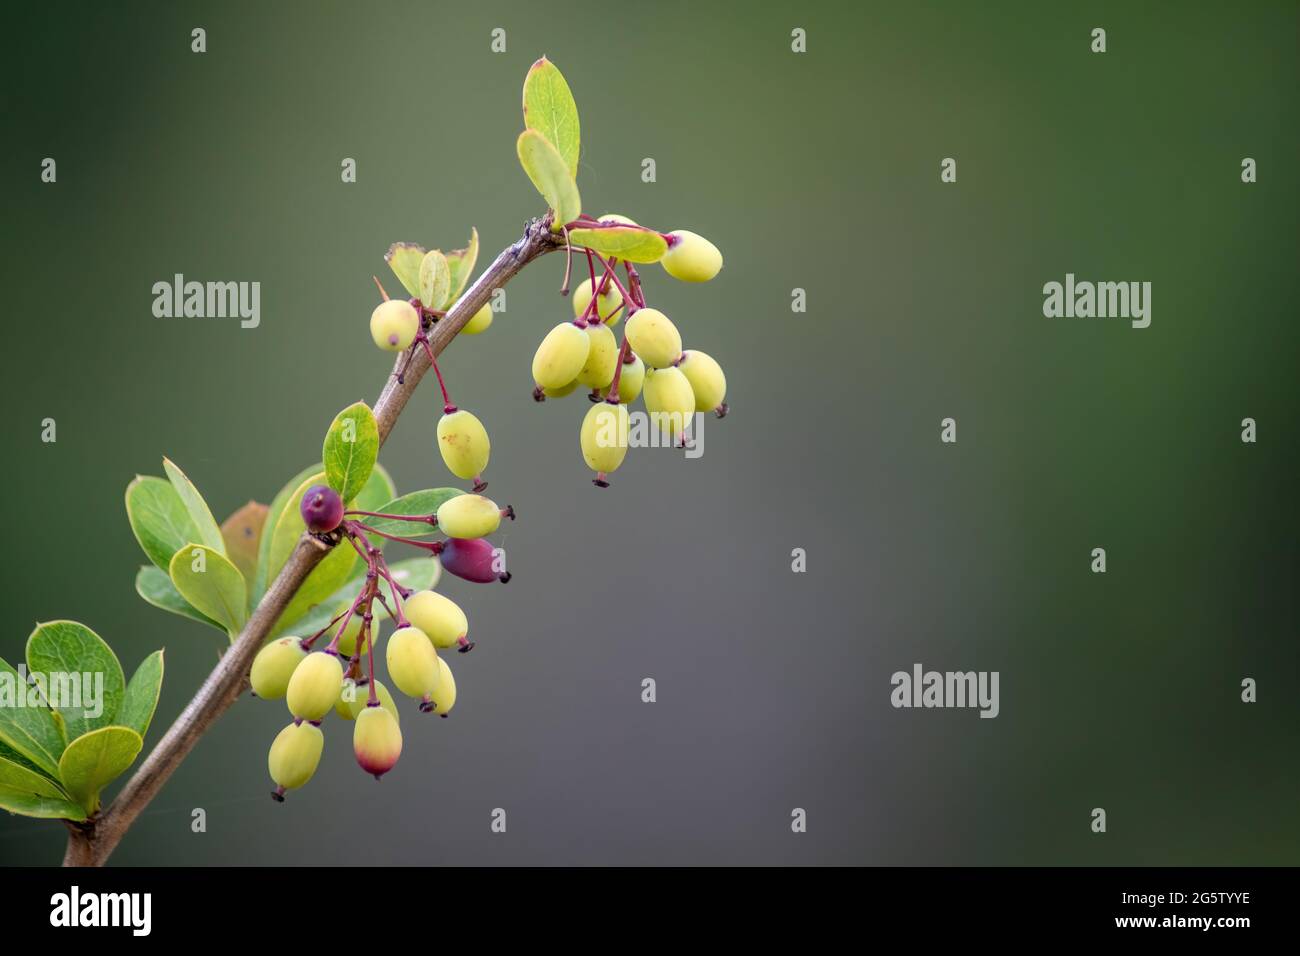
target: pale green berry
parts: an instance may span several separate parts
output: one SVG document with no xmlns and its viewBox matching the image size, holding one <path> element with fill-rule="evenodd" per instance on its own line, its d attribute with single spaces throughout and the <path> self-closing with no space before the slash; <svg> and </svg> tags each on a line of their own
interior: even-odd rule
<svg viewBox="0 0 1300 956">
<path fill-rule="evenodd" d="M 456 699 L 456 686 L 453 674 L 448 664 L 440 656 L 438 660 L 439 668 L 439 680 L 432 694 L 425 704 L 433 712 L 445 717 L 454 706 Z"/>
<path fill-rule="evenodd" d="M 576 379 L 566 385 L 556 388 L 546 388 L 542 390 L 544 395 L 551 398 L 561 398 L 573 393 L 578 387 L 579 384 Z"/>
<path fill-rule="evenodd" d="M 574 381 L 585 364 L 590 347 L 590 340 L 585 330 L 570 322 L 556 325 L 541 342 L 535 354 L 532 365 L 533 378 L 537 385 L 543 388 L 560 388 Z"/>
<path fill-rule="evenodd" d="M 289 711 L 300 720 L 319 721 L 332 709 L 338 698 L 343 680 L 343 669 L 338 655 L 325 651 L 317 651 L 307 655 L 294 671 L 287 688 L 286 697 Z"/>
<path fill-rule="evenodd" d="M 278 639 L 263 647 L 255 657 L 250 673 L 250 683 L 255 696 L 266 699 L 279 699 L 284 697 L 293 674 L 308 652 L 303 646 L 300 637 L 287 636 Z"/>
<path fill-rule="evenodd" d="M 698 234 L 684 230 L 677 230 L 668 234 L 669 248 L 660 261 L 666 272 L 680 280 L 690 282 L 703 282 L 713 279 L 722 268 L 723 260 L 721 253 L 713 243 Z"/>
<path fill-rule="evenodd" d="M 389 351 L 403 351 L 411 345 L 420 327 L 419 315 L 409 301 L 398 299 L 384 301 L 374 309 L 370 321 L 370 329 L 374 342 L 379 348 Z"/>
<path fill-rule="evenodd" d="M 586 361 L 577 376 L 577 383 L 590 388 L 602 388 L 610 384 L 618 362 L 620 345 L 610 328 L 602 323 L 587 326 L 585 331 L 590 341 L 590 347 Z"/>
<path fill-rule="evenodd" d="M 343 633 L 338 644 L 338 650 L 341 657 L 350 658 L 356 654 L 356 645 L 363 621 L 362 614 L 354 613 Z M 369 644 L 373 646 L 379 644 L 380 630 L 381 625 L 378 618 L 373 618 L 369 633 Z M 366 648 L 362 647 L 362 653 L 366 653 Z"/>
<path fill-rule="evenodd" d="M 623 215 L 611 213 L 607 213 L 600 216 L 598 221 L 605 223 L 614 223 L 624 225 L 635 226 L 640 225 L 633 220 Z"/>
<path fill-rule="evenodd" d="M 454 601 L 435 591 L 425 590 L 415 593 L 404 602 L 403 610 L 412 625 L 425 633 L 437 649 L 446 649 L 467 644 L 468 621 L 464 612 Z"/>
<path fill-rule="evenodd" d="M 616 324 L 620 315 L 618 314 L 623 302 L 622 295 L 617 286 L 612 280 L 607 280 L 604 292 L 600 293 L 597 312 L 602 322 L 612 326 Z M 575 317 L 583 316 L 589 307 L 592 295 L 592 282 L 590 278 L 581 281 L 572 294 L 572 301 Z M 602 279 L 603 278 L 597 277 L 597 288 Z"/>
<path fill-rule="evenodd" d="M 359 712 L 365 708 L 369 699 L 370 683 L 363 678 L 360 683 L 349 678 L 344 681 L 338 701 L 335 706 L 335 712 L 345 720 L 354 720 Z M 374 682 L 375 691 L 381 705 L 392 713 L 401 722 L 392 693 L 377 678 Z"/>
<path fill-rule="evenodd" d="M 665 368 L 673 365 L 683 350 L 680 333 L 668 317 L 657 309 L 645 308 L 634 313 L 626 325 L 625 334 L 631 349 L 642 359 L 648 368 Z"/>
<path fill-rule="evenodd" d="M 502 509 L 494 502 L 480 495 L 466 494 L 450 498 L 439 507 L 436 515 L 438 528 L 450 538 L 481 538 L 497 530 L 502 516 Z"/>
<path fill-rule="evenodd" d="M 468 621 L 464 612 L 454 601 L 435 591 L 426 590 L 415 593 L 404 602 L 404 612 L 412 625 L 425 633 L 436 648 L 446 649 L 467 644 Z"/>
<path fill-rule="evenodd" d="M 354 729 L 354 754 L 362 769 L 378 778 L 393 768 L 400 756 L 402 747 L 402 737 L 399 725 L 393 713 L 383 706 L 366 706 L 356 717 Z"/>
<path fill-rule="evenodd" d="M 422 699 L 434 689 L 438 675 L 437 658 L 432 642 L 422 630 L 412 626 L 397 629 L 388 640 L 386 658 L 389 673 L 394 683 L 401 692 L 413 698 Z"/>
<path fill-rule="evenodd" d="M 626 458 L 628 443 L 629 419 L 627 407 L 621 404 L 615 405 L 602 401 L 592 406 L 584 418 L 580 431 L 580 445 L 586 465 L 598 474 L 593 482 L 602 487 L 607 486 L 606 475 L 618 469 Z"/>
<path fill-rule="evenodd" d="M 317 769 L 323 749 L 323 735 L 319 727 L 305 721 L 286 726 L 276 737 L 271 746 L 268 756 L 268 769 L 271 777 L 277 785 L 277 791 L 272 795 L 278 800 L 282 800 L 285 791 L 301 787 L 309 781 Z"/>
<path fill-rule="evenodd" d="M 618 387 L 618 397 L 620 404 L 626 405 L 635 401 L 640 395 L 642 390 L 646 371 L 644 363 L 640 357 L 632 354 L 632 361 L 623 364 Z M 601 390 L 600 394 L 602 398 L 608 398 L 610 389 L 608 387 Z"/>
<path fill-rule="evenodd" d="M 695 397 L 688 379 L 677 367 L 647 370 L 643 392 L 644 399 L 652 423 L 662 432 L 670 434 L 675 438 L 679 438 L 691 423 L 695 410 Z"/>
<path fill-rule="evenodd" d="M 471 318 L 461 330 L 462 334 L 474 335 L 483 332 L 493 323 L 493 312 L 490 303 L 487 303 Z"/>
<path fill-rule="evenodd" d="M 682 353 L 682 360 L 677 366 L 691 385 L 695 398 L 695 412 L 717 411 L 721 414 L 725 412 L 724 400 L 726 392 L 726 380 L 725 375 L 719 363 L 707 354 L 697 350 L 687 350 Z"/>
<path fill-rule="evenodd" d="M 461 409 L 443 415 L 438 424 L 437 432 L 439 449 L 446 465 L 453 474 L 462 479 L 478 479 L 487 466 L 490 455 L 490 442 L 485 428 L 479 419 L 470 412 Z"/>
</svg>

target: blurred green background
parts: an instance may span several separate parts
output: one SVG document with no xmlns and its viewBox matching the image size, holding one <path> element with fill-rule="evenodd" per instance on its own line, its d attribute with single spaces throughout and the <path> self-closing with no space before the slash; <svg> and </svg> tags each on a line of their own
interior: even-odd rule
<svg viewBox="0 0 1300 956">
<path fill-rule="evenodd" d="M 516 577 L 508 587 L 444 586 L 468 611 L 478 650 L 454 661 L 461 698 L 450 721 L 424 720 L 408 707 L 402 763 L 378 785 L 353 765 L 349 728 L 328 720 L 321 773 L 283 807 L 269 801 L 264 751 L 287 716 L 281 703 L 241 701 L 200 744 L 118 849 L 115 864 L 793 863 L 1296 864 L 1300 847 L 1296 622 L 1297 234 L 1297 4 L 1272 4 L 665 3 L 228 3 L 45 4 L 5 12 L 5 478 L 9 510 L 0 655 L 16 663 L 33 621 L 69 616 L 97 628 L 131 668 L 164 645 L 168 671 L 150 746 L 199 685 L 221 648 L 216 633 L 147 607 L 131 587 L 143 559 L 121 506 L 126 482 L 174 458 L 222 517 L 310 464 L 337 409 L 377 395 L 390 363 L 370 345 L 365 325 L 392 240 L 455 248 L 478 226 L 487 262 L 541 206 L 513 154 L 525 69 L 544 53 L 564 70 L 582 112 L 584 206 L 711 236 L 727 257 L 717 281 L 689 288 L 648 267 L 647 296 L 728 369 L 732 417 L 706 423 L 704 456 L 635 452 L 606 493 L 591 487 L 576 444 L 583 398 L 534 405 L 527 368 L 537 339 L 568 312 L 554 255 L 519 276 L 489 334 L 453 344 L 443 363 L 454 396 L 492 431 L 491 493 L 521 515 L 500 537 Z M 1001 715 L 891 709 L 889 675 L 912 666 L 1001 671 Z M 1042 317 L 1042 285 L 1070 271 L 1081 279 L 1152 281 L 1153 324 Z M 261 282 L 262 323 L 153 317 L 151 284 L 180 272 L 192 279 Z M 381 455 L 402 490 L 449 483 L 433 443 L 437 406 L 428 381 Z M 56 864 L 64 841 L 58 824 L 0 817 L 0 864 Z M 1089 573 L 1091 548 L 1107 548 L 1109 572 Z M 1241 678 L 1259 681 L 1259 703 L 1239 702 Z M 939 421 L 957 419 L 958 444 L 940 444 Z M 1238 440 L 1244 416 L 1260 423 L 1257 445 Z M 1089 832 L 1091 808 L 1107 808 L 1108 833 Z M 958 159 L 958 182 L 939 183 L 942 158 Z M 57 158 L 58 184 L 38 181 L 45 156 Z M 340 183 L 342 158 L 358 160 L 359 182 Z M 792 808 L 808 810 L 808 833 L 790 833 Z M 640 702 L 641 678 L 657 679 L 658 703 Z M 40 443 L 42 418 L 57 419 L 58 443 Z M 194 26 L 207 29 L 208 53 L 189 52 Z M 1245 156 L 1258 160 L 1259 183 L 1240 183 Z M 1089 52 L 1094 26 L 1108 30 L 1108 52 Z M 791 314 L 792 288 L 807 289 L 808 313 Z M 807 549 L 808 573 L 790 573 L 794 547 Z M 792 28 L 807 30 L 808 53 L 790 52 Z M 507 834 L 488 829 L 495 807 L 508 810 Z M 656 159 L 657 183 L 640 181 L 642 158 Z M 194 807 L 207 810 L 207 833 L 190 832 Z M 507 30 L 507 53 L 489 51 L 495 27 Z"/>
</svg>

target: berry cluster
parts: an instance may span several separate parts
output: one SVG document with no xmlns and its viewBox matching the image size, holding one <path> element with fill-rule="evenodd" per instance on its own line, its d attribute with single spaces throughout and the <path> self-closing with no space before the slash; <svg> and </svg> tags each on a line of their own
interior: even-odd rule
<svg viewBox="0 0 1300 956">
<path fill-rule="evenodd" d="M 580 446 L 585 462 L 596 473 L 593 484 L 607 488 L 609 474 L 621 466 L 627 454 L 629 429 L 628 406 L 642 395 L 653 426 L 685 445 L 685 434 L 696 412 L 713 411 L 720 418 L 727 414 L 725 374 L 716 359 L 698 350 L 683 351 L 681 334 L 665 313 L 649 306 L 635 264 L 570 242 L 569 251 L 585 254 L 589 274 L 572 293 L 574 321 L 561 323 L 549 331 L 535 352 L 532 364 L 535 401 L 563 397 L 584 386 L 593 405 L 580 427 Z M 597 219 L 583 216 L 567 225 L 565 232 L 599 237 L 603 230 L 617 231 L 621 237 L 641 233 L 662 242 L 665 250 L 658 260 L 669 274 L 685 282 L 705 282 L 715 277 L 722 267 L 722 254 L 709 240 L 684 229 L 660 235 L 621 215 L 608 214 Z M 625 313 L 628 317 L 620 341 L 613 330 Z M 625 281 L 617 273 L 621 264 Z"/>
</svg>

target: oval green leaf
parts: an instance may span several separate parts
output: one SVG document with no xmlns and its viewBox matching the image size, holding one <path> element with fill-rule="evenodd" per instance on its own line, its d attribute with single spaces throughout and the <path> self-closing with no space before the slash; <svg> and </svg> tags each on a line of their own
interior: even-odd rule
<svg viewBox="0 0 1300 956">
<path fill-rule="evenodd" d="M 35 818 L 60 819 L 83 821 L 87 819 L 87 813 L 83 808 L 65 798 L 40 795 L 22 790 L 0 787 L 0 808 L 13 813 Z"/>
<path fill-rule="evenodd" d="M 163 463 L 169 480 L 185 507 L 198 534 L 197 538 L 191 539 L 225 553 L 225 542 L 220 530 L 207 504 L 197 489 L 181 469 L 164 456 Z"/>
<path fill-rule="evenodd" d="M 426 308 L 437 310 L 445 310 L 451 291 L 451 276 L 448 261 L 440 250 L 431 250 L 422 258 L 419 274 L 419 299 Z"/>
<path fill-rule="evenodd" d="M 267 515 L 259 541 L 257 570 L 252 580 L 250 591 L 250 611 L 261 599 L 270 580 L 270 556 L 273 534 L 279 520 L 291 498 L 307 478 L 322 473 L 322 467 L 318 464 L 304 469 L 282 487 L 272 500 L 268 508 Z"/>
<path fill-rule="evenodd" d="M 48 703 L 62 715 L 69 739 L 81 736 L 93 730 L 112 724 L 120 706 L 125 684 L 122 668 L 114 652 L 93 630 L 77 622 L 59 620 L 39 624 L 29 637 L 26 647 L 26 659 L 29 675 L 43 683 L 42 690 Z"/>
<path fill-rule="evenodd" d="M 139 666 L 126 688 L 115 724 L 135 730 L 143 739 L 146 734 L 156 709 L 164 673 L 164 651 L 160 649 L 147 657 Z"/>
<path fill-rule="evenodd" d="M 176 589 L 167 573 L 151 565 L 141 567 L 136 577 L 135 584 L 137 592 L 145 601 L 153 606 L 210 626 L 224 632 L 226 629 L 220 624 L 200 612 L 187 602 Z"/>
<path fill-rule="evenodd" d="M 18 763 L 0 758 L 0 789 L 16 790 L 39 796 L 67 799 L 67 795 L 59 785 L 46 776 Z"/>
<path fill-rule="evenodd" d="M 580 147 L 580 127 L 577 107 L 567 82 L 557 67 L 543 56 L 533 64 L 526 77 L 523 89 L 523 114 L 526 127 L 539 133 L 554 147 L 565 163 L 571 178 L 576 178 Z"/>
<path fill-rule="evenodd" d="M 604 256 L 635 263 L 653 263 L 659 261 L 667 250 L 667 243 L 663 236 L 651 230 L 624 226 L 595 228 L 576 228 L 569 231 L 569 242 L 575 246 L 585 246 Z"/>
<path fill-rule="evenodd" d="M 363 402 L 358 402 L 339 412 L 331 425 L 324 440 L 322 458 L 327 482 L 346 503 L 356 497 L 365 485 L 376 462 L 380 443 L 378 427 L 371 409 Z"/>
<path fill-rule="evenodd" d="M 391 245 L 384 258 L 410 297 L 420 297 L 419 278 L 420 265 L 427 251 L 421 245 L 411 243 L 399 242 Z"/>
<path fill-rule="evenodd" d="M 143 741 L 139 733 L 129 728 L 109 725 L 72 740 L 59 761 L 59 776 L 66 791 L 90 814 L 98 809 L 100 791 L 129 767 L 142 748 Z"/>
<path fill-rule="evenodd" d="M 469 244 L 464 249 L 454 250 L 446 255 L 451 278 L 451 287 L 450 300 L 453 301 L 460 297 L 472 278 L 479 251 L 479 238 L 476 228 L 472 228 Z"/>
<path fill-rule="evenodd" d="M 67 744 L 60 723 L 46 705 L 44 699 L 36 689 L 30 688 L 16 670 L 0 658 L 0 740 L 45 772 L 57 776 L 59 759 Z"/>
<path fill-rule="evenodd" d="M 364 583 L 364 565 L 360 574 L 355 574 L 328 598 L 320 602 L 305 615 L 292 624 L 294 633 L 304 637 L 311 635 L 323 628 L 359 594 Z M 402 587 L 414 590 L 434 589 L 440 577 L 441 563 L 434 557 L 417 557 L 395 562 L 389 565 L 389 571 Z M 390 607 L 394 607 L 391 589 L 387 582 L 381 579 L 380 588 Z"/>
<path fill-rule="evenodd" d="M 537 190 L 543 196 L 554 213 L 552 231 L 559 231 L 563 226 L 577 218 L 581 212 L 581 199 L 575 180 L 565 161 L 550 142 L 539 131 L 528 129 L 521 134 L 517 142 L 517 152 L 522 167 Z"/>
<path fill-rule="evenodd" d="M 412 492 L 395 499 L 373 510 L 381 513 L 397 515 L 426 516 L 434 514 L 445 501 L 465 493 L 458 488 L 436 488 Z M 376 530 L 391 534 L 414 538 L 430 536 L 438 533 L 436 528 L 425 523 L 405 521 L 397 518 L 366 518 L 364 523 Z"/>
<path fill-rule="evenodd" d="M 0 739 L 0 759 L 19 766 L 42 776 L 49 780 L 54 781 L 50 771 L 45 771 L 35 763 Z"/>
<path fill-rule="evenodd" d="M 172 559 L 169 569 L 171 580 L 181 595 L 195 608 L 225 627 L 232 640 L 237 636 L 247 619 L 247 585 L 235 565 L 220 552 L 201 544 L 189 543 L 178 550 Z"/>
<path fill-rule="evenodd" d="M 201 535 L 180 496 L 169 481 L 153 476 L 137 476 L 127 487 L 125 495 L 126 510 L 131 528 L 147 557 L 164 572 L 168 567 L 171 557 L 179 547 L 190 541 L 198 540 Z"/>
</svg>

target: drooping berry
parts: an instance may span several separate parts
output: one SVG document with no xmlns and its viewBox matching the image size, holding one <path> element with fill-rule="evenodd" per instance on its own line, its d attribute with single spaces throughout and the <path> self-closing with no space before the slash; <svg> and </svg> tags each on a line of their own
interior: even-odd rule
<svg viewBox="0 0 1300 956">
<path fill-rule="evenodd" d="M 398 629 L 388 640 L 386 660 L 390 677 L 401 692 L 419 700 L 433 691 L 438 674 L 436 653 L 433 644 L 423 630 L 409 626 Z"/>
<path fill-rule="evenodd" d="M 300 509 L 301 516 L 309 531 L 316 533 L 327 533 L 335 530 L 344 518 L 344 505 L 338 493 L 326 485 L 316 485 L 308 489 L 301 498 Z"/>
<path fill-rule="evenodd" d="M 351 721 L 365 708 L 369 699 L 370 685 L 366 678 L 356 682 L 349 678 L 344 681 L 338 701 L 335 706 L 335 711 L 341 718 Z M 379 702 L 385 709 L 389 710 L 400 723 L 400 718 L 395 701 L 390 692 L 382 682 L 375 680 L 374 685 Z"/>
<path fill-rule="evenodd" d="M 593 481 L 600 487 L 608 486 L 606 476 L 619 468 L 626 457 L 629 437 L 629 417 L 627 407 L 622 404 L 614 405 L 603 401 L 591 407 L 584 418 L 580 431 L 580 445 L 585 463 L 598 475 Z"/>
<path fill-rule="evenodd" d="M 660 261 L 666 272 L 679 280 L 689 282 L 705 282 L 715 277 L 723 266 L 722 254 L 713 243 L 698 234 L 685 230 L 677 230 L 667 235 L 669 248 Z"/>
<path fill-rule="evenodd" d="M 508 582 L 511 576 L 504 568 L 494 547 L 484 538 L 468 539 L 448 538 L 439 556 L 444 569 L 457 576 L 476 583 L 489 583 L 495 581 Z"/>
<path fill-rule="evenodd" d="M 652 369 L 647 372 L 643 391 L 646 407 L 653 425 L 662 433 L 669 434 L 675 439 L 680 437 L 692 422 L 696 405 L 694 393 L 685 375 L 677 367 Z"/>
<path fill-rule="evenodd" d="M 679 331 L 667 316 L 657 309 L 643 308 L 634 313 L 627 323 L 625 334 L 630 347 L 644 362 L 648 368 L 665 368 L 674 364 L 682 350 L 682 341 Z"/>
<path fill-rule="evenodd" d="M 393 299 L 384 302 L 375 308 L 370 319 L 370 330 L 375 344 L 380 348 L 387 351 L 403 351 L 411 345 L 420 327 L 419 315 L 409 301 L 398 299 Z"/>
<path fill-rule="evenodd" d="M 499 526 L 503 511 L 496 503 L 480 495 L 468 494 L 447 499 L 437 510 L 437 525 L 447 536 L 457 538 L 478 538 L 494 532 Z M 508 508 L 506 514 L 514 514 Z"/>
<path fill-rule="evenodd" d="M 480 420 L 470 412 L 460 409 L 443 415 L 439 422 L 437 430 L 439 450 L 448 469 L 459 478 L 478 482 L 490 459 L 490 441 L 485 428 Z"/>
<path fill-rule="evenodd" d="M 695 412 L 717 411 L 720 415 L 725 414 L 724 400 L 726 392 L 726 380 L 725 375 L 719 363 L 707 354 L 697 350 L 687 350 L 682 353 L 682 357 L 677 367 L 683 373 L 693 390 L 695 401 Z"/>
<path fill-rule="evenodd" d="M 343 679 L 343 667 L 337 655 L 326 651 L 317 651 L 309 654 L 299 663 L 288 683 L 286 694 L 288 708 L 295 717 L 307 721 L 320 721 L 332 708 L 338 699 Z"/>
<path fill-rule="evenodd" d="M 357 644 L 363 621 L 361 614 L 355 613 L 349 621 L 340 638 L 338 646 L 338 650 L 341 657 L 350 658 L 356 654 Z M 377 617 L 372 619 L 367 643 L 372 646 L 377 646 L 379 642 L 381 623 Z M 362 653 L 366 652 L 367 648 L 363 644 Z"/>
<path fill-rule="evenodd" d="M 254 694 L 261 698 L 270 700 L 284 698 L 293 673 L 309 652 L 303 647 L 300 637 L 286 636 L 272 642 L 261 649 L 255 658 L 250 670 L 250 683 Z"/>
<path fill-rule="evenodd" d="M 618 399 L 620 404 L 627 405 L 635 401 L 640 395 L 643 387 L 646 369 L 643 360 L 638 356 L 632 353 L 631 361 L 623 364 L 618 386 Z M 600 397 L 609 398 L 610 387 L 600 389 Z"/>
<path fill-rule="evenodd" d="M 490 303 L 486 303 L 471 318 L 461 330 L 461 334 L 473 335 L 486 331 L 493 321 L 493 311 Z"/>
<path fill-rule="evenodd" d="M 468 622 L 465 613 L 454 601 L 435 591 L 424 590 L 415 593 L 404 602 L 404 612 L 412 625 L 425 633 L 437 649 L 448 649 L 459 646 L 463 648 L 471 647 L 467 640 Z"/>
<path fill-rule="evenodd" d="M 356 716 L 354 730 L 354 753 L 361 768 L 379 779 L 397 763 L 402 749 L 402 737 L 400 727 L 394 715 L 384 706 L 367 706 Z"/>
<path fill-rule="evenodd" d="M 554 327 L 541 342 L 534 356 L 532 367 L 532 373 L 535 383 L 542 388 L 560 388 L 574 381 L 586 362 L 591 343 L 584 329 L 570 322 L 565 322 Z"/>
<path fill-rule="evenodd" d="M 301 787 L 309 781 L 317 769 L 323 749 L 323 734 L 319 728 L 305 721 L 291 724 L 282 729 L 273 742 L 268 755 L 268 769 L 271 777 L 277 785 L 277 790 L 271 795 L 278 801 L 283 801 L 285 791 Z"/>
<path fill-rule="evenodd" d="M 607 324 L 588 325 L 585 332 L 589 339 L 589 351 L 585 362 L 576 378 L 578 384 L 597 389 L 607 387 L 612 380 L 618 362 L 620 346 L 614 334 Z"/>
<path fill-rule="evenodd" d="M 440 656 L 438 660 L 439 668 L 439 680 L 433 692 L 422 704 L 422 709 L 445 717 L 455 704 L 456 698 L 456 686 L 453 674 L 448 664 Z"/>
<path fill-rule="evenodd" d="M 600 295 L 596 310 L 602 322 L 611 326 L 616 325 L 620 317 L 620 309 L 623 303 L 622 294 L 612 280 L 605 280 L 601 277 L 597 277 L 597 289 L 601 282 L 605 281 L 605 289 Z M 575 317 L 582 317 L 589 307 L 592 296 L 592 282 L 590 278 L 582 281 L 572 292 L 572 301 Z"/>
</svg>

